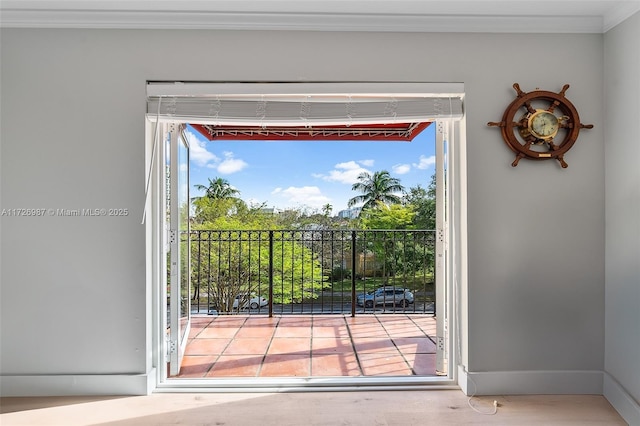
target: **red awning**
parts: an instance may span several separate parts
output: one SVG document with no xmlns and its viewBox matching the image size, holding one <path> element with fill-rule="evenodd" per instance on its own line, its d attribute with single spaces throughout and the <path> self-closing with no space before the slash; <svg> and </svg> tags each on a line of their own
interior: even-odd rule
<svg viewBox="0 0 640 426">
<path fill-rule="evenodd" d="M 375 124 L 368 125 L 304 127 L 270 127 L 266 128 L 255 126 L 224 126 L 193 124 L 191 126 L 211 141 L 216 140 L 279 140 L 283 141 L 300 140 L 309 141 L 313 140 L 384 141 L 411 141 L 432 123 L 429 122 L 413 123 Z"/>
</svg>

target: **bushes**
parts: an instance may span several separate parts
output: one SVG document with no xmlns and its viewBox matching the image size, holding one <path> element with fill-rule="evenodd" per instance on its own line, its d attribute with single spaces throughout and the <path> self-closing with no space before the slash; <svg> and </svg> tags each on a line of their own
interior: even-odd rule
<svg viewBox="0 0 640 426">
<path fill-rule="evenodd" d="M 329 276 L 329 280 L 332 282 L 343 281 L 341 280 L 347 279 L 351 277 L 351 271 L 341 266 L 335 266 L 330 272 Z"/>
</svg>

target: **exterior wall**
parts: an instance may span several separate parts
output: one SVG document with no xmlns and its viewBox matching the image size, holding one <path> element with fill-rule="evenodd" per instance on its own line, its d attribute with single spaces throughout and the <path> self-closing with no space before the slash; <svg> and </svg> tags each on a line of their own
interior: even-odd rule
<svg viewBox="0 0 640 426">
<path fill-rule="evenodd" d="M 139 378 L 151 372 L 145 265 L 145 228 L 140 224 L 144 199 L 145 163 L 144 137 L 145 87 L 146 80 L 255 81 L 394 81 L 463 82 L 465 86 L 468 181 L 468 288 L 461 339 L 465 372 L 500 376 L 525 371 L 535 376 L 531 392 L 554 393 L 561 380 L 569 391 L 599 393 L 598 376 L 604 368 L 605 286 L 603 40 L 603 35 L 274 32 L 208 31 L 55 30 L 3 29 L 1 33 L 1 170 L 2 208 L 128 208 L 127 217 L 2 217 L 1 370 L 4 394 L 113 393 L 139 392 Z M 566 158 L 570 168 L 564 170 L 554 161 L 535 162 L 522 160 L 516 169 L 509 166 L 514 157 L 501 140 L 499 129 L 487 127 L 487 121 L 498 121 L 515 95 L 514 81 L 527 91 L 538 88 L 559 91 L 566 82 L 572 85 L 566 95 L 578 107 L 583 122 L 595 124 L 594 130 L 584 131 Z M 123 379 L 105 388 L 95 375 Z M 506 393 L 521 393 L 522 385 L 513 381 Z M 42 384 L 45 377 L 63 378 L 47 388 Z M 478 393 L 495 390 L 478 380 Z"/>
<path fill-rule="evenodd" d="M 636 14 L 605 35 L 605 102 L 609 107 L 605 110 L 606 206 L 606 243 L 605 338 L 605 395 L 625 418 L 629 424 L 640 424 L 640 308 L 640 218 L 640 145 L 637 138 L 640 133 L 640 78 L 640 12 Z"/>
</svg>

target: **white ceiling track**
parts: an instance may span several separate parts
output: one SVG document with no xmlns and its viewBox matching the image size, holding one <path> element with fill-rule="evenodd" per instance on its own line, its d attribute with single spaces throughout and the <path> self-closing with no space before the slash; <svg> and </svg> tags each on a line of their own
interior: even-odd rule
<svg viewBox="0 0 640 426">
<path fill-rule="evenodd" d="M 284 127 L 411 123 L 448 119 L 459 120 L 463 115 L 464 84 L 460 83 L 251 83 L 151 83 L 147 87 L 147 113 L 150 120 L 176 121 L 201 124 L 255 126 L 265 127 L 272 126 Z"/>
</svg>

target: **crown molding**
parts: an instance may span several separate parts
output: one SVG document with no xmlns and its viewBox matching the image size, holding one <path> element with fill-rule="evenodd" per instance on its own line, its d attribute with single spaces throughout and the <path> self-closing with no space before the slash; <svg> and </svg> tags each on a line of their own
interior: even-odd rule
<svg viewBox="0 0 640 426">
<path fill-rule="evenodd" d="M 424 0 L 384 2 L 343 0 L 339 2 L 333 1 L 298 0 L 294 2 L 280 1 L 163 1 L 50 0 L 46 1 L 17 0 L 3 0 L 0 4 L 0 28 L 84 28 L 107 29 L 182 29 L 347 31 L 400 32 L 474 32 L 497 33 L 603 33 L 640 10 L 640 0 L 628 1 L 582 1 L 554 0 L 554 15 L 539 14 L 540 2 L 524 1 L 444 1 Z"/>
<path fill-rule="evenodd" d="M 387 32 L 464 32 L 519 33 L 601 33 L 603 29 L 603 22 L 601 17 L 549 17 L 495 16 L 431 16 L 403 15 L 385 16 L 361 14 L 357 15 L 325 14 L 321 15 L 311 14 L 220 13 L 214 12 L 160 12 L 64 11 L 4 11 L 0 19 L 0 26 L 7 28 L 84 28 L 107 29 L 203 29 L 226 30 L 295 30 L 318 31 L 346 31 L 351 32 L 364 31 Z"/>
<path fill-rule="evenodd" d="M 636 13 L 640 12 L 640 1 L 628 1 L 624 2 L 618 2 L 616 6 L 611 9 L 604 15 L 603 26 L 603 32 L 607 32 L 611 29 Z"/>
</svg>

